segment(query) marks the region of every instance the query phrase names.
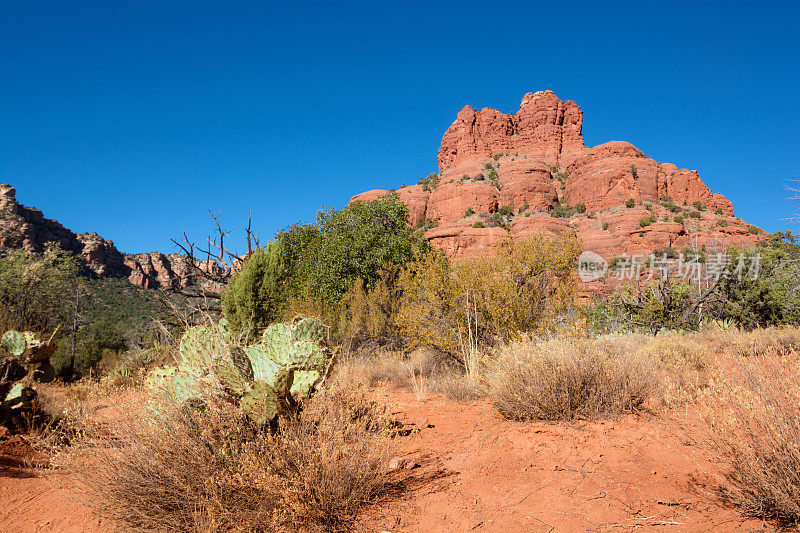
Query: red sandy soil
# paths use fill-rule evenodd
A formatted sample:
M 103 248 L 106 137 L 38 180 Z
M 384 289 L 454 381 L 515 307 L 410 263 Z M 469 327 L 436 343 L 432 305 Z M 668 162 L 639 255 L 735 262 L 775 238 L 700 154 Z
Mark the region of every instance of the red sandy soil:
M 407 391 L 389 391 L 387 399 L 398 417 L 412 427 L 421 414 L 427 417 L 429 426 L 405 439 L 405 453 L 420 465 L 409 472 L 414 479 L 425 480 L 399 500 L 371 509 L 355 530 L 398 531 L 496 531 L 500 532 L 601 531 L 755 531 L 773 529 L 769 525 L 743 518 L 736 510 L 724 507 L 714 491 L 715 482 L 724 466 L 713 462 L 707 454 L 682 436 L 675 423 L 656 416 L 628 416 L 616 420 L 576 424 L 524 423 L 504 420 L 484 399 L 464 404 L 435 395 L 421 401 Z M 112 524 L 102 521 L 75 502 L 64 474 L 0 465 L 0 532 L 106 532 Z

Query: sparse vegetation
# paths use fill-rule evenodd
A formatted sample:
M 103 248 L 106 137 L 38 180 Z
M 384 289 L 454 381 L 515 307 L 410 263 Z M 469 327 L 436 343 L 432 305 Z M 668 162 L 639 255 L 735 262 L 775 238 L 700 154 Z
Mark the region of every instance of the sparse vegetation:
M 626 200 L 625 204 L 626 208 L 633 208 L 635 205 L 635 201 L 633 198 L 629 198 L 631 199 Z

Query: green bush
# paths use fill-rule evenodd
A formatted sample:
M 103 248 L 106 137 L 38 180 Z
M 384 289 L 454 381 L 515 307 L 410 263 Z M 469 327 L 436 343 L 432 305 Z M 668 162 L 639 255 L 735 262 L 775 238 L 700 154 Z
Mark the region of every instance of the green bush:
M 418 184 L 422 186 L 423 190 L 430 191 L 438 186 L 440 179 L 439 175 L 435 173 L 432 173 L 427 176 L 419 180 Z
M 635 205 L 635 200 L 632 198 L 627 200 L 626 199 L 625 206 L 628 208 L 633 208 Z
M 385 266 L 400 265 L 413 259 L 418 252 L 426 250 L 429 246 L 420 233 L 409 225 L 407 207 L 393 194 L 372 201 L 351 203 L 339 210 L 332 208 L 318 212 L 314 230 L 300 225 L 299 238 L 294 239 L 295 243 L 306 241 L 302 250 L 292 249 L 293 259 L 286 267 L 290 273 L 289 285 L 294 289 L 292 297 L 302 297 L 306 294 L 335 305 L 357 279 L 362 279 L 367 290 L 371 290 L 380 277 L 380 269 Z
M 585 203 L 581 202 L 577 204 L 576 204 L 575 208 L 578 213 L 582 214 L 586 212 L 586 207 Z
M 472 207 L 468 207 L 465 211 L 464 216 L 464 218 L 466 218 L 473 215 L 475 213 L 473 208 Z
M 256 250 L 244 263 L 242 270 L 233 276 L 222 295 L 222 308 L 232 331 L 238 334 L 243 334 L 248 340 L 271 323 L 279 321 L 282 317 L 287 303 L 286 283 L 286 259 L 283 241 L 278 239 L 269 243 L 266 247 Z
M 691 218 L 698 219 L 702 218 L 701 217 L 701 213 L 698 211 L 689 211 L 687 215 Z
M 699 211 L 704 211 L 706 208 L 705 204 L 699 201 L 695 201 L 691 204 Z
M 3 331 L 11 329 L 41 332 L 53 329 L 69 306 L 69 302 L 74 296 L 74 288 L 78 278 L 79 270 L 77 259 L 71 254 L 54 245 L 41 253 L 36 253 L 22 249 L 7 249 L 0 257 L 0 325 Z
M 748 233 L 751 234 L 758 234 L 760 233 L 760 229 L 758 227 L 751 225 L 748 228 Z
M 609 223 L 607 222 L 603 222 L 602 225 L 602 229 L 604 230 L 608 230 L 609 228 Z
M 645 217 L 640 219 L 639 222 L 640 227 L 646 227 L 650 225 L 655 222 L 656 222 L 656 217 L 654 216 L 648 216 L 650 217 Z
M 673 221 L 680 224 L 684 224 L 685 220 L 684 217 L 679 215 L 680 216 L 675 216 L 673 219 Z
M 475 228 L 485 228 L 485 226 L 483 222 L 482 221 L 478 221 L 474 223 L 473 223 L 472 227 Z

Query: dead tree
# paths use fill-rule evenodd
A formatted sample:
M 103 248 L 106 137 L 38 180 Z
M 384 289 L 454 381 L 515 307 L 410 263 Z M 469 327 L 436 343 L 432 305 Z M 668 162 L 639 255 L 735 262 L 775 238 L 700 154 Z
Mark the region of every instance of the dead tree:
M 218 214 L 209 211 L 214 223 L 212 233 L 207 236 L 203 245 L 190 239 L 185 231 L 181 239 L 171 239 L 181 252 L 184 267 L 183 272 L 178 273 L 169 288 L 161 290 L 161 300 L 173 318 L 174 325 L 189 325 L 202 323 L 219 316 L 222 312 L 221 303 L 221 295 L 234 273 L 239 270 L 247 257 L 260 247 L 259 233 L 253 231 L 251 213 L 248 213 L 248 222 L 245 232 L 247 250 L 245 254 L 234 253 L 225 243 L 226 237 L 232 232 L 222 228 Z

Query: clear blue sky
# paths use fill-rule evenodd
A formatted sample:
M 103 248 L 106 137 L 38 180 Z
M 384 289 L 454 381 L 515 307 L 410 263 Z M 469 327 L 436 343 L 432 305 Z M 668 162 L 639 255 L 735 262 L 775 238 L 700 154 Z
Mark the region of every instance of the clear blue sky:
M 41 1 L 3 2 L 0 8 L 0 181 L 13 183 L 23 204 L 35 206 L 76 232 L 96 231 L 127 252 L 172 251 L 169 239 L 185 230 L 199 238 L 209 227 L 208 209 L 221 210 L 226 225 L 241 229 L 250 208 L 263 237 L 299 219 L 310 220 L 321 206 L 342 206 L 358 191 L 409 184 L 436 169 L 436 155 L 442 134 L 464 104 L 515 112 L 523 93 L 550 88 L 562 99 L 576 100 L 585 112 L 584 137 L 589 146 L 616 139 L 632 142 L 652 158 L 699 171 L 707 185 L 731 198 L 739 216 L 770 231 L 798 227 L 787 220 L 795 209 L 785 188 L 788 179 L 800 178 L 800 35 L 797 3 L 639 2 L 612 7 L 610 3 L 328 2 L 317 4 L 297 2 Z

